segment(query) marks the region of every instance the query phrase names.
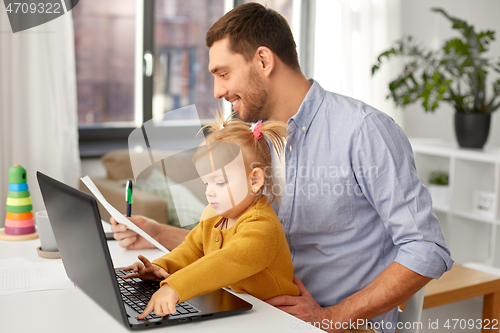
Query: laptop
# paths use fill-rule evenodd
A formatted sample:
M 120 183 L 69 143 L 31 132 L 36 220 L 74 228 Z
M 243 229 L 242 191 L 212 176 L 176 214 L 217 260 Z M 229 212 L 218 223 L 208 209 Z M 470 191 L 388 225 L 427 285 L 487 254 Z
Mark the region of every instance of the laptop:
M 229 292 L 222 289 L 197 297 L 177 305 L 176 313 L 161 317 L 153 313 L 143 320 L 138 320 L 137 316 L 143 311 L 151 296 L 159 287 L 159 282 L 153 281 L 143 281 L 137 278 L 131 279 L 123 279 L 124 270 L 114 268 L 103 229 L 96 200 L 91 196 L 58 181 L 37 171 L 37 177 L 43 199 L 61 256 L 68 277 L 83 291 L 113 317 L 130 329 L 141 329 L 203 320 L 237 314 L 251 309 L 252 305 Z

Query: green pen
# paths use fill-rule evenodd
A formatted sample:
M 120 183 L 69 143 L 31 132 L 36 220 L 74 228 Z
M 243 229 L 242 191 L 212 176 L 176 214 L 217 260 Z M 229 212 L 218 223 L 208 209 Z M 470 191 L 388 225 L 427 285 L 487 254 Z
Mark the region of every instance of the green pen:
M 132 191 L 132 181 L 130 180 L 127 181 L 126 189 L 126 193 L 127 211 L 127 217 L 130 217 L 131 215 L 131 211 L 133 202 Z

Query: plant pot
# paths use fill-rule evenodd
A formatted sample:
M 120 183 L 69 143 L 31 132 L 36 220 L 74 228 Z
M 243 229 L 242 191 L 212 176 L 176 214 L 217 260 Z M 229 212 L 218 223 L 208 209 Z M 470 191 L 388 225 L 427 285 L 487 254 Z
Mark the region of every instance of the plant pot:
M 430 184 L 428 188 L 433 202 L 433 205 L 443 207 L 447 207 L 449 204 L 449 186 L 447 185 L 442 185 Z
M 482 149 L 487 140 L 489 134 L 491 119 L 491 113 L 472 113 L 468 114 L 456 112 L 455 115 L 455 132 L 459 146 L 463 148 L 475 148 Z

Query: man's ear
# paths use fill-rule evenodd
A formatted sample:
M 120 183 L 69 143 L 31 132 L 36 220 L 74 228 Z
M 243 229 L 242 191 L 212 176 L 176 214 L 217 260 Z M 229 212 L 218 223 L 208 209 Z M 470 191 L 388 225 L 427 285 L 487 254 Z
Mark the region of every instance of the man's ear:
M 255 168 L 251 170 L 250 175 L 250 185 L 252 193 L 257 194 L 263 185 L 264 185 L 265 179 L 263 170 L 260 168 Z
M 257 64 L 257 68 L 258 72 L 262 73 L 264 76 L 269 77 L 274 68 L 275 64 L 275 55 L 269 48 L 264 46 L 260 46 L 256 51 L 255 56 L 255 60 Z

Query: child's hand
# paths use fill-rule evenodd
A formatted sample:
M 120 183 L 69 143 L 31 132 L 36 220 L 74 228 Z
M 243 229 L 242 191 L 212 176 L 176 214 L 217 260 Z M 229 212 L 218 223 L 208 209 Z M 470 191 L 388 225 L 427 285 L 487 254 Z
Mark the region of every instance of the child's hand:
M 123 271 L 133 271 L 133 272 L 124 276 L 125 279 L 130 278 L 135 278 L 137 277 L 143 280 L 162 280 L 171 275 L 162 268 L 156 265 L 151 264 L 149 260 L 145 257 L 139 254 L 138 258 L 143 262 L 136 262 L 133 264 L 124 268 Z
M 167 284 L 164 284 L 159 290 L 154 293 L 146 308 L 142 314 L 137 317 L 137 319 L 143 319 L 147 316 L 154 310 L 157 316 L 165 316 L 176 311 L 175 304 L 179 301 L 179 297 L 175 290 Z

